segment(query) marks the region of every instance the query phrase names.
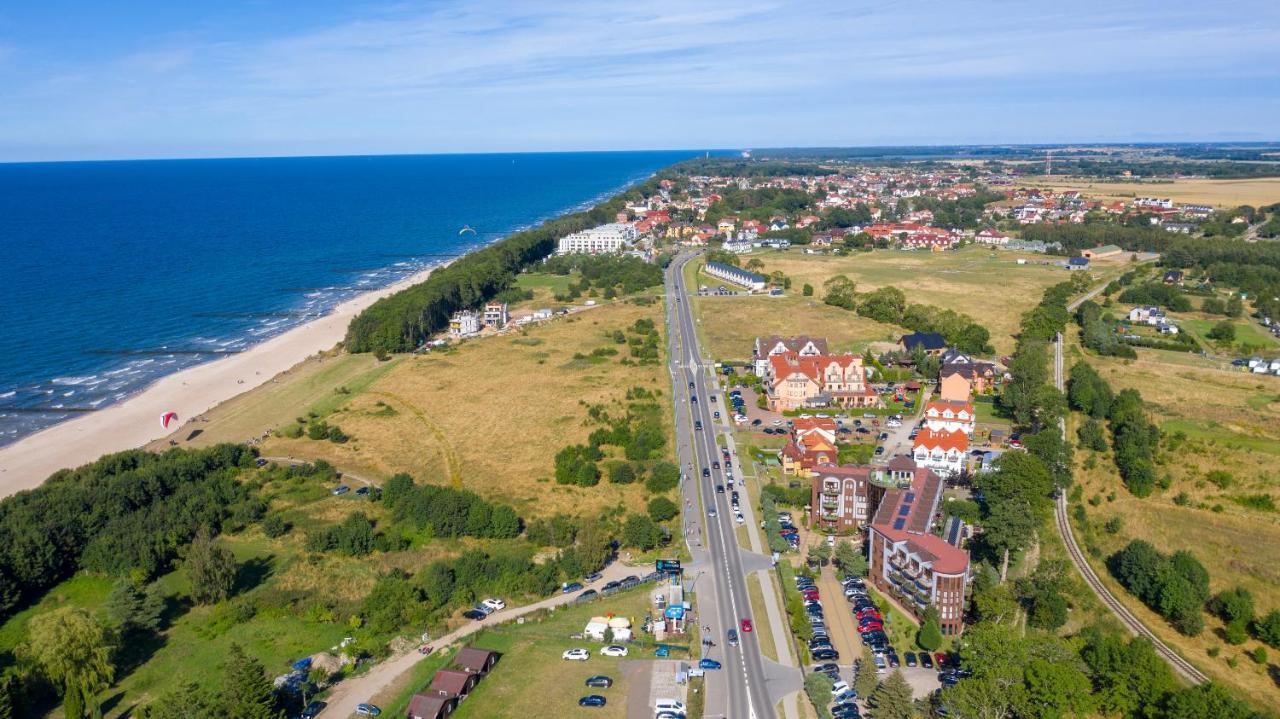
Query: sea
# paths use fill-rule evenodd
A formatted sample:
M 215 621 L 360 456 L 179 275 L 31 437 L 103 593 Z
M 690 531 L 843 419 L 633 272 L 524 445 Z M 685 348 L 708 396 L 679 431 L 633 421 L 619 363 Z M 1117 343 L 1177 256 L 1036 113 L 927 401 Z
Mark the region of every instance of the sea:
M 583 209 L 695 152 L 644 152 L 425 155 L 0 164 L 0 446 L 83 412 L 98 411 L 139 391 L 163 375 L 245 349 L 324 314 L 343 301 L 563 213 Z

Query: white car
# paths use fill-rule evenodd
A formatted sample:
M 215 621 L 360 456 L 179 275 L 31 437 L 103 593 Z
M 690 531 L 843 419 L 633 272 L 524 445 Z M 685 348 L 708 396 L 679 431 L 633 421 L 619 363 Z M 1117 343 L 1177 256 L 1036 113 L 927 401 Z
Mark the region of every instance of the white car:
M 826 544 L 830 547 L 834 547 L 836 543 L 834 535 L 827 535 L 826 540 Z
M 591 655 L 586 648 L 575 648 L 565 651 L 562 655 L 562 659 L 566 660 L 581 661 L 587 661 Z
M 783 421 L 781 420 L 775 420 L 771 422 L 774 427 L 783 425 Z
M 734 422 L 741 424 L 747 422 L 749 418 L 746 415 L 738 414 L 734 416 Z
M 744 523 L 745 521 L 744 515 L 740 511 L 735 514 L 735 521 L 740 524 Z
M 615 645 L 610 645 L 603 647 L 600 651 L 601 656 L 613 657 L 624 657 L 628 655 L 628 650 L 625 646 Z
M 850 687 L 845 681 L 841 680 L 835 682 L 830 693 L 835 694 L 840 694 L 850 689 Z
M 494 611 L 499 611 L 505 609 L 506 607 L 505 601 L 495 598 L 487 598 L 481 603 Z

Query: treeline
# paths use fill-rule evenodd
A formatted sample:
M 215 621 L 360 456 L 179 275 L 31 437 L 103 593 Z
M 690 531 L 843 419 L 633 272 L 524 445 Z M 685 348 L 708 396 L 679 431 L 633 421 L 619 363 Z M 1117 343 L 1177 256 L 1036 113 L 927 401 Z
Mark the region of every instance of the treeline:
M 742 219 L 754 219 L 766 223 L 775 215 L 790 216 L 811 206 L 815 198 L 806 191 L 797 189 L 764 187 L 751 189 L 725 188 L 719 191 L 721 199 L 709 206 L 703 220 L 713 225 L 726 216 L 735 215 Z
M 1033 224 L 1022 228 L 1022 240 L 1061 244 L 1061 253 L 1068 256 L 1078 255 L 1081 250 L 1103 245 L 1115 245 L 1128 252 L 1162 252 L 1172 243 L 1171 234 L 1161 229 L 1146 227 L 1132 227 L 1109 223 L 1090 224 Z
M 225 444 L 198 450 L 176 449 L 160 454 L 137 450 L 106 455 L 93 463 L 71 470 L 58 471 L 39 487 L 0 500 L 0 618 L 6 618 L 21 606 L 39 599 L 44 592 L 81 569 L 115 575 L 133 572 L 149 579 L 168 570 L 180 551 L 202 526 L 217 529 L 234 516 L 249 521 L 262 517 L 266 507 L 252 495 L 251 487 L 234 481 L 237 474 L 253 465 L 256 454 L 245 446 Z
M 542 271 L 563 276 L 578 272 L 581 276 L 577 283 L 571 284 L 567 292 L 556 295 L 555 300 L 565 302 L 572 301 L 593 289 L 602 291 L 605 299 L 611 299 L 620 294 L 630 294 L 661 284 L 663 280 L 663 264 L 647 262 L 640 258 L 632 256 L 572 254 L 548 256 L 541 266 Z
M 448 266 L 436 270 L 423 282 L 379 300 L 359 314 L 350 324 L 345 341 L 346 350 L 353 352 L 403 352 L 415 350 L 431 335 L 447 327 L 451 315 L 458 310 L 476 306 L 508 288 L 521 270 L 550 255 L 559 237 L 613 221 L 629 202 L 638 201 L 657 190 L 659 180 L 655 177 L 588 210 L 548 220 L 536 228 L 518 232 L 505 239 L 459 258 Z
M 979 227 L 987 204 L 1005 199 L 1003 194 L 981 188 L 974 195 L 953 200 L 948 200 L 927 196 L 899 199 L 895 213 L 899 218 L 912 211 L 927 210 L 933 213 L 933 224 L 942 227 L 975 229 Z
M 1068 399 L 1071 407 L 1088 415 L 1095 424 L 1099 420 L 1109 420 L 1116 466 L 1127 489 L 1138 498 L 1149 496 L 1158 483 L 1154 465 L 1160 438 L 1159 429 L 1148 418 L 1139 392 L 1134 389 L 1126 389 L 1114 394 L 1108 383 L 1087 363 L 1079 361 L 1069 370 Z M 1082 442 L 1094 449 L 1105 448 L 1094 425 L 1086 424 L 1080 428 Z
M 382 501 L 391 511 L 396 521 L 408 523 L 433 537 L 468 537 L 506 539 L 518 537 L 524 525 L 513 508 L 508 505 L 489 502 L 473 492 L 429 484 L 415 484 L 411 476 L 401 473 L 390 478 L 383 487 Z M 365 522 L 357 522 L 362 535 L 373 527 L 364 528 Z
M 1127 590 L 1168 621 L 1180 632 L 1189 636 L 1197 636 L 1204 628 L 1203 609 L 1210 595 L 1208 570 L 1189 552 L 1184 550 L 1166 556 L 1146 541 L 1136 539 L 1107 559 L 1108 569 Z
M 1118 300 L 1123 303 L 1142 305 L 1160 306 L 1172 311 L 1181 312 L 1186 312 L 1192 309 L 1191 301 L 1177 286 L 1157 281 L 1149 281 L 1141 284 L 1130 286 L 1119 295 Z
M 1115 329 L 1114 318 L 1103 313 L 1102 307 L 1091 300 L 1086 300 L 1077 309 L 1076 318 L 1081 330 L 1081 340 L 1084 346 L 1104 356 L 1115 356 L 1127 358 L 1136 358 L 1136 354 L 1131 345 L 1121 340 Z
M 924 304 L 907 304 L 904 291 L 892 286 L 885 286 L 863 295 L 857 295 L 855 283 L 845 275 L 837 275 L 824 282 L 824 303 L 856 312 L 860 315 L 885 323 L 901 326 L 917 332 L 936 333 L 942 335 L 948 344 L 965 353 L 983 354 L 992 352 L 989 331 L 970 317 L 952 310 Z
M 1175 241 L 1161 259 L 1161 265 L 1183 269 L 1193 268 L 1213 281 L 1244 291 L 1252 300 L 1261 315 L 1280 318 L 1280 265 L 1280 243 L 1266 242 L 1249 243 L 1241 240 L 1226 241 L 1219 239 L 1187 238 Z

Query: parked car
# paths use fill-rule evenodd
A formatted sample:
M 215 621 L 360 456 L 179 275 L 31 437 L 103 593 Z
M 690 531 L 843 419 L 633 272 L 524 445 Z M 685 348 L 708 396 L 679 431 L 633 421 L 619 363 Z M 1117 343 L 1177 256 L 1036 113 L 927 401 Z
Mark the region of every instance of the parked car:
M 720 662 L 709 658 L 702 658 L 699 662 L 699 668 L 705 670 L 716 670 L 721 669 L 722 666 Z
M 477 621 L 485 619 L 489 614 L 475 609 L 471 609 L 463 613 L 464 618 Z
M 921 652 L 918 657 L 920 665 L 924 668 L 931 669 L 935 666 L 932 658 L 928 652 Z
M 355 712 L 356 715 L 361 716 L 378 717 L 382 712 L 381 708 L 371 703 L 362 703 L 357 705 Z
M 580 602 L 588 600 L 593 598 L 598 595 L 597 591 L 593 589 L 587 589 L 578 596 L 575 601 Z
M 596 675 L 587 678 L 584 686 L 596 688 L 609 688 L 612 684 L 612 680 L 610 677 L 603 675 Z
M 603 707 L 606 705 L 607 701 L 605 697 L 601 695 L 588 695 L 580 698 L 579 701 L 579 706 L 586 707 Z
M 595 572 L 585 577 L 584 580 L 587 583 L 592 583 L 599 580 L 603 578 L 603 575 L 599 572 Z
M 312 701 L 305 707 L 299 715 L 299 719 L 315 719 L 319 714 L 327 705 L 327 703 L 322 701 Z
M 486 607 L 494 611 L 500 611 L 506 608 L 506 602 L 497 598 L 487 598 L 481 602 Z
M 613 657 L 624 657 L 628 655 L 628 650 L 625 646 L 617 645 L 609 645 L 601 648 L 600 653 L 602 656 Z
M 339 496 L 350 492 L 350 487 L 344 485 L 340 485 L 331 491 L 331 494 L 335 496 Z
M 820 661 L 838 661 L 840 656 L 838 652 L 834 649 L 821 649 L 811 653 L 813 658 Z
M 831 663 L 821 664 L 812 667 L 812 672 L 817 673 L 824 673 L 839 672 L 839 665 Z
M 563 594 L 566 594 L 581 590 L 583 589 L 583 585 L 579 582 L 573 582 L 564 584 L 561 590 Z
M 574 648 L 565 651 L 562 655 L 562 660 L 581 661 L 586 661 L 590 659 L 590 654 L 588 650 L 584 648 Z
M 917 660 L 916 656 L 914 652 L 908 651 L 903 656 L 905 663 L 907 667 L 917 667 Z
M 358 496 L 364 496 L 370 494 L 370 487 L 366 486 L 363 486 L 356 489 L 355 494 Z

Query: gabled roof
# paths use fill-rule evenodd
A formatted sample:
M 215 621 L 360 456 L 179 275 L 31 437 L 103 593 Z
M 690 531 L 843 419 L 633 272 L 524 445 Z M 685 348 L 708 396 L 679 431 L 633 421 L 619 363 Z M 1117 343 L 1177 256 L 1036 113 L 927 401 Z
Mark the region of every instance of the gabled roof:
M 913 444 L 914 448 L 924 448 L 930 451 L 941 449 L 945 451 L 957 450 L 963 453 L 968 450 L 968 438 L 964 431 L 957 430 L 952 432 L 936 431 L 926 428 L 918 434 Z
M 770 356 L 770 368 L 776 381 L 780 381 L 795 374 L 802 374 L 821 385 L 826 369 L 832 365 L 838 365 L 847 370 L 856 364 L 860 368 L 862 364 L 862 358 L 853 354 L 814 356 L 799 356 L 794 353 L 786 352 Z
M 460 695 L 467 691 L 469 685 L 474 675 L 466 671 L 449 669 L 441 669 L 435 674 L 429 687 L 431 692 L 440 692 L 446 695 Z
M 948 411 L 954 417 L 959 418 L 962 412 L 969 419 L 974 419 L 974 409 L 972 403 L 953 400 L 938 400 L 929 402 L 926 406 L 925 410 L 927 418 L 931 413 L 940 416 L 945 416 Z
M 905 543 L 906 549 L 930 564 L 935 572 L 946 574 L 960 574 L 966 571 L 969 563 L 968 552 L 949 545 L 941 538 L 930 533 L 933 517 L 941 500 L 944 483 L 939 476 L 925 468 L 916 468 L 909 488 L 893 489 L 886 492 L 872 521 L 873 530 L 895 543 Z
M 821 356 L 829 354 L 827 340 L 822 337 L 813 337 L 806 335 L 799 335 L 791 337 L 771 336 L 757 338 L 757 345 L 763 352 L 772 352 L 780 345 L 787 351 L 798 353 L 811 343 Z

